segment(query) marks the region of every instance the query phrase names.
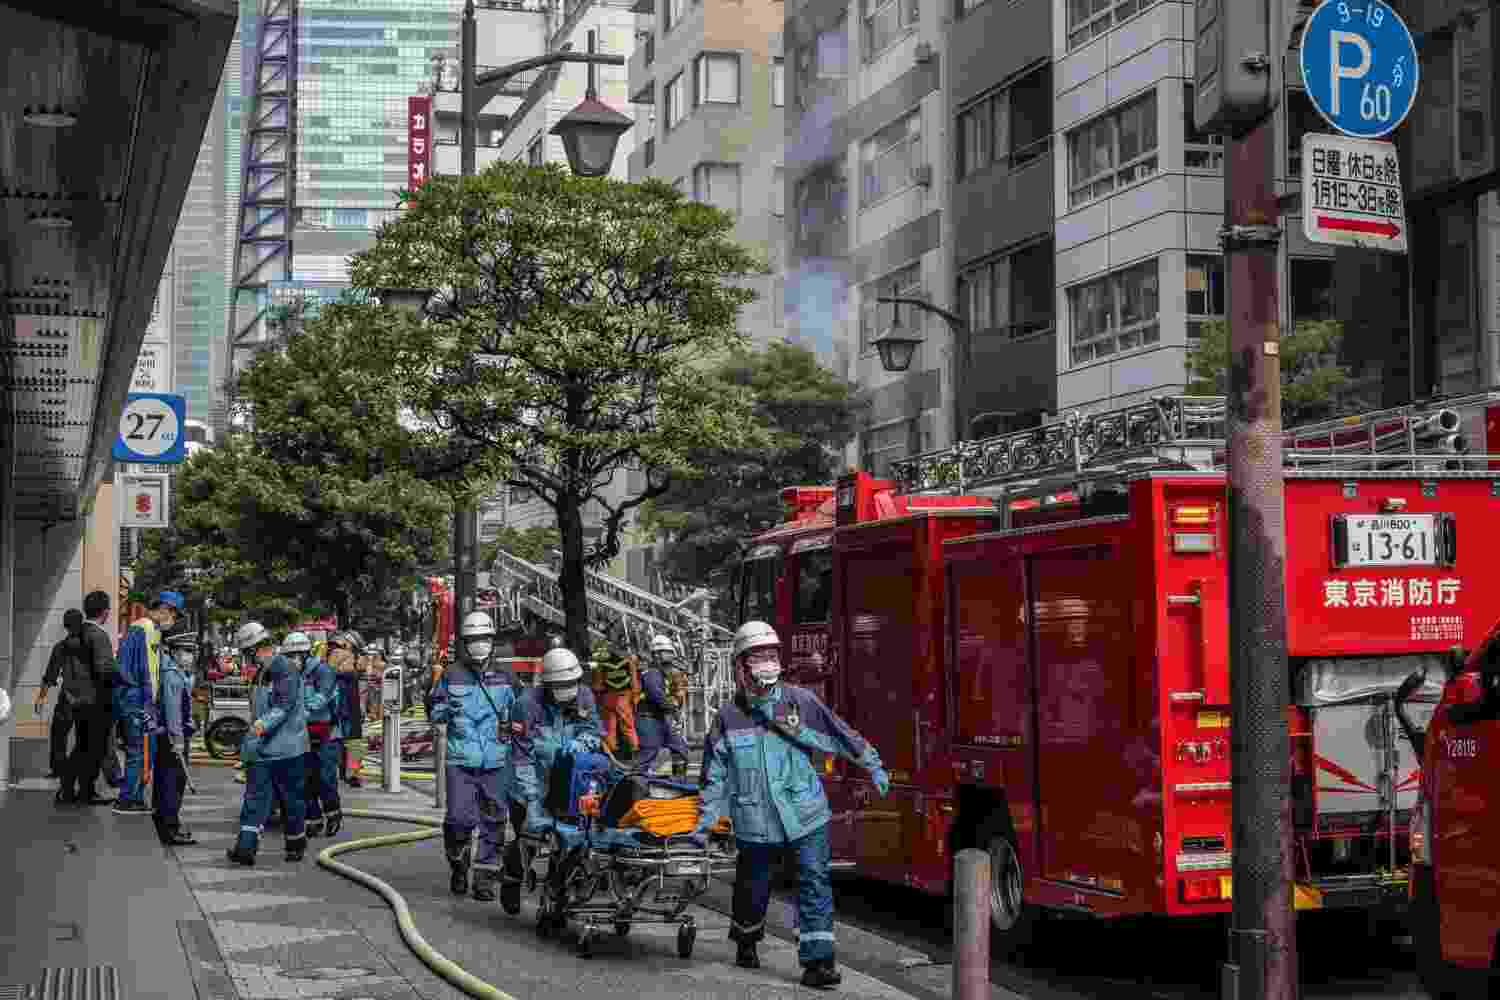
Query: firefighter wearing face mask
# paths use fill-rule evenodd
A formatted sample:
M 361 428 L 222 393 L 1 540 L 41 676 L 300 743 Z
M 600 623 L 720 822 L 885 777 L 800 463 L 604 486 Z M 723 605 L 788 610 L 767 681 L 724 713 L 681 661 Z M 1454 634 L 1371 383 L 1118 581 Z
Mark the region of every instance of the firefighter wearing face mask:
M 531 689 L 518 701 L 513 713 L 511 754 L 514 765 L 515 793 L 512 797 L 512 820 L 530 836 L 540 836 L 552 828 L 553 822 L 543 808 L 547 780 L 558 753 L 599 752 L 602 748 L 599 715 L 591 690 L 582 683 L 584 670 L 576 654 L 564 647 L 555 647 L 544 654 L 539 686 Z M 520 843 L 514 840 L 507 851 L 501 901 L 508 913 L 519 913 L 521 881 L 523 874 Z
M 668 636 L 657 634 L 651 641 L 652 664 L 641 674 L 642 696 L 637 706 L 636 728 L 640 738 L 640 755 L 634 763 L 637 770 L 652 774 L 658 754 L 665 747 L 672 755 L 674 779 L 687 777 L 689 748 L 674 724 L 680 717 L 683 706 L 682 687 L 677 678 L 686 678 L 678 667 L 676 646 Z
M 304 756 L 308 749 L 306 711 L 302 691 L 302 677 L 285 656 L 277 653 L 275 640 L 260 622 L 249 622 L 236 633 L 236 644 L 245 655 L 254 657 L 256 672 L 252 691 L 253 727 L 241 750 L 241 759 L 247 762 L 247 781 L 236 845 L 226 853 L 232 863 L 254 866 L 261 829 L 277 797 L 286 804 L 285 855 L 287 862 L 302 861 L 306 844 L 304 825 Z
M 705 745 L 698 835 L 705 834 L 724 814 L 730 814 L 739 849 L 732 907 L 731 939 L 738 943 L 736 963 L 744 968 L 759 968 L 756 944 L 764 934 L 773 855 L 789 850 L 795 857 L 800 886 L 798 901 L 799 959 L 804 968 L 803 985 L 827 990 L 842 981 L 835 964 L 828 825 L 831 815 L 815 758 L 827 755 L 843 756 L 868 772 L 882 797 L 888 792 L 889 780 L 875 747 L 830 711 L 813 692 L 780 682 L 780 641 L 774 629 L 766 622 L 752 621 L 744 623 L 733 638 L 732 651 L 739 689 L 733 701 L 720 708 Z
M 301 676 L 304 705 L 306 709 L 309 749 L 304 758 L 306 817 L 306 832 L 309 837 L 336 836 L 341 827 L 342 817 L 338 786 L 338 770 L 342 747 L 341 733 L 337 731 L 335 718 L 340 696 L 335 671 L 326 661 L 312 653 L 312 644 L 308 636 L 295 630 L 284 639 L 280 650 Z
M 426 701 L 429 720 L 447 724 L 447 799 L 444 832 L 445 851 L 451 868 L 450 890 L 459 896 L 469 891 L 470 838 L 477 826 L 479 833 L 472 897 L 485 902 L 496 899 L 489 872 L 496 866 L 503 839 L 511 779 L 511 722 L 514 698 L 511 672 L 498 662 L 492 664 L 495 630 L 488 613 L 476 610 L 465 616 L 460 628 L 458 656 L 432 688 Z

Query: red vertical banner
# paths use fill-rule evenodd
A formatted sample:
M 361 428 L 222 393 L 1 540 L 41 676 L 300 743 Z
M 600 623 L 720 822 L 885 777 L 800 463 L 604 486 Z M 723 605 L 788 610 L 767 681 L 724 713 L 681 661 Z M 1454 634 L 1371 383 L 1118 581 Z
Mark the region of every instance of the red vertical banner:
M 430 173 L 432 137 L 431 122 L 431 106 L 432 100 L 430 96 L 410 96 L 408 100 L 408 189 L 414 191 L 424 183 Z

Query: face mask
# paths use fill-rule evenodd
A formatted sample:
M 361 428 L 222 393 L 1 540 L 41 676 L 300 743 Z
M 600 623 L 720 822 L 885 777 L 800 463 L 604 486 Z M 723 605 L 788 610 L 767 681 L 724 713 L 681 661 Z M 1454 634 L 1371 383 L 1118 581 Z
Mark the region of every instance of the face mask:
M 482 661 L 488 659 L 493 649 L 493 644 L 491 640 L 485 639 L 483 640 L 476 640 L 466 643 L 466 647 L 468 654 L 471 659 Z
M 571 703 L 577 700 L 579 688 L 577 684 L 565 686 L 556 686 L 549 688 L 554 700 L 560 703 Z
M 764 687 L 768 687 L 775 684 L 779 679 L 781 672 L 781 667 L 779 663 L 764 663 L 752 666 L 749 671 L 752 678 L 756 683 Z

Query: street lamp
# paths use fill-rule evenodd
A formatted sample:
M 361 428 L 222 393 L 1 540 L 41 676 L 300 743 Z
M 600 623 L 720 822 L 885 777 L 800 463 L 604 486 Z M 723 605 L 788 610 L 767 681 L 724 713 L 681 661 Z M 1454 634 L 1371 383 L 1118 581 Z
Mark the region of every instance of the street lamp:
M 597 99 L 595 66 L 591 61 L 588 65 L 588 86 L 584 100 L 549 131 L 562 139 L 570 167 L 575 174 L 586 177 L 596 177 L 608 174 L 621 135 L 633 126 L 633 120 L 609 107 Z M 589 55 L 595 53 L 595 32 L 590 30 L 587 37 Z
M 962 440 L 963 433 L 961 380 L 966 372 L 970 333 L 964 318 L 918 298 L 903 296 L 880 296 L 875 301 L 896 306 L 910 305 L 945 319 L 953 333 L 957 349 L 954 359 L 954 441 Z M 897 336 L 894 331 L 873 342 L 879 353 L 883 368 L 888 371 L 904 371 L 909 368 L 918 340 Z
M 908 371 L 917 347 L 922 341 L 918 338 L 901 335 L 899 328 L 893 328 L 891 332 L 873 341 L 873 345 L 877 350 L 883 369 L 888 372 Z

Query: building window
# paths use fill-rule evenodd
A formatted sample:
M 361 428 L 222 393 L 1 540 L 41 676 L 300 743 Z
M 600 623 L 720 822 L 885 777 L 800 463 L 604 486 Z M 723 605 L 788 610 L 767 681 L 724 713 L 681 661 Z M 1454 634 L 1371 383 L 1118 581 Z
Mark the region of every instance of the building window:
M 366 209 L 358 208 L 335 208 L 334 213 L 334 226 L 340 228 L 368 228 L 368 219 Z
M 960 17 L 976 9 L 988 0 L 958 0 L 958 12 Z
M 833 99 L 837 104 L 844 100 L 847 74 L 847 25 L 842 19 L 833 28 L 819 33 L 814 41 L 797 49 L 795 56 L 795 99 L 800 109 L 808 110 L 822 97 Z
M 1322 321 L 1337 318 L 1334 297 L 1334 261 L 1330 258 L 1290 258 L 1289 265 L 1293 322 Z
M 1289 88 L 1286 93 L 1287 121 L 1287 179 L 1301 180 L 1301 145 L 1303 136 L 1309 132 L 1317 133 L 1325 131 L 1327 127 L 1304 90 Z
M 740 167 L 736 164 L 699 164 L 693 171 L 693 199 L 736 215 L 740 213 Z
M 687 0 L 667 0 L 663 5 L 663 32 L 669 31 L 681 21 L 686 12 L 687 6 Z
M 1184 89 L 1184 165 L 1186 169 L 1221 173 L 1223 168 L 1224 136 L 1200 132 L 1196 127 L 1194 112 L 1195 91 L 1192 84 L 1185 84 Z
M 783 58 L 778 57 L 773 60 L 771 68 L 771 102 L 773 107 L 783 107 L 785 103 L 785 64 Z
M 1190 254 L 1187 258 L 1185 281 L 1186 289 L 1187 335 L 1190 344 L 1197 342 L 1201 337 L 1204 324 L 1211 321 L 1222 320 L 1225 314 L 1225 286 L 1222 257 L 1215 255 L 1200 255 Z
M 871 61 L 892 44 L 911 30 L 919 21 L 919 0 L 861 0 L 863 56 L 866 62 Z
M 866 208 L 913 184 L 912 169 L 923 162 L 920 127 L 921 116 L 919 110 L 906 115 L 883 128 L 861 144 L 861 207 Z
M 534 166 L 540 166 L 544 163 L 543 152 L 543 140 L 540 135 L 533 139 L 528 148 L 527 155 L 528 164 Z
M 1116 189 L 1155 175 L 1158 169 L 1157 146 L 1157 98 L 1154 90 L 1119 109 L 1104 115 L 1070 132 L 1068 136 L 1069 162 L 1069 207 L 1075 208 L 1105 195 Z
M 860 437 L 861 468 L 879 478 L 889 478 L 892 463 L 909 455 L 919 454 L 932 448 L 937 413 L 927 409 L 917 416 L 904 418 L 862 431 Z
M 681 123 L 686 117 L 686 83 L 683 73 L 679 72 L 672 79 L 663 90 L 663 98 L 665 103 L 664 114 L 667 129 L 672 129 Z
M 1044 67 L 1000 91 L 982 98 L 959 114 L 957 170 L 960 179 L 982 170 L 995 162 L 1014 168 L 1034 160 L 1050 148 L 1053 104 L 1049 67 Z
M 909 306 L 902 307 L 876 302 L 877 298 L 887 296 L 900 296 L 922 298 L 920 263 L 914 263 L 862 286 L 859 331 L 859 350 L 861 354 L 871 351 L 873 342 L 895 327 L 920 331 L 925 314 Z
M 780 166 L 773 167 L 771 182 L 770 211 L 773 216 L 780 217 L 785 217 L 785 168 Z
M 1157 0 L 1068 0 L 1068 49 L 1073 49 L 1103 34 L 1116 25 L 1123 22 L 1153 5 Z
M 996 330 L 1009 339 L 1020 339 L 1051 329 L 1054 324 L 1054 251 L 1051 241 L 1044 241 L 1017 251 L 1006 257 L 965 270 L 959 279 L 957 297 L 959 311 L 972 331 Z
M 698 56 L 695 61 L 694 105 L 699 106 L 706 103 L 736 104 L 739 100 L 739 58 L 737 54 L 706 53 Z
M 848 215 L 848 183 L 843 159 L 839 158 L 811 172 L 797 183 L 795 191 L 795 207 L 797 211 L 797 238 L 801 254 L 806 257 L 841 257 L 846 250 Z
M 1158 260 L 1152 259 L 1068 290 L 1071 333 L 1071 364 L 1082 365 L 1159 341 L 1159 277 Z

